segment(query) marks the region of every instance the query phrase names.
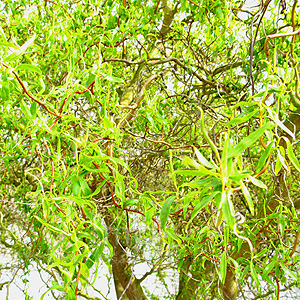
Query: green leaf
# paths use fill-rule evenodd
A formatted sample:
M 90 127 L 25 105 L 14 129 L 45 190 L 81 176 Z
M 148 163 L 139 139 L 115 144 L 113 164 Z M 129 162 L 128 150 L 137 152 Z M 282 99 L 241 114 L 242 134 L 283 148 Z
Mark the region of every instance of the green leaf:
M 235 169 L 236 173 L 234 173 L 228 177 L 230 180 L 237 181 L 239 182 L 240 180 L 244 179 L 249 176 L 252 172 L 245 171 L 239 172 L 236 170 Z
M 254 256 L 254 258 L 257 258 L 263 255 L 269 251 L 269 248 L 265 247 L 265 248 Z
M 188 167 L 192 167 L 196 168 L 203 167 L 200 164 L 193 159 L 189 157 L 185 156 L 187 157 L 184 157 L 183 162 L 184 165 Z
M 124 201 L 125 199 L 125 185 L 123 177 L 120 173 L 117 173 L 116 176 L 115 190 L 116 196 L 120 199 Z
M 72 191 L 74 196 L 80 196 L 80 190 L 81 186 L 79 180 L 75 181 L 72 183 Z
M 37 118 L 36 117 L 37 106 L 37 102 L 33 101 L 30 108 L 30 114 L 31 114 L 33 119 Z
M 196 147 L 193 147 L 195 153 L 197 157 L 199 162 L 204 166 L 208 168 L 215 169 L 216 169 L 216 166 L 209 162 L 201 153 Z
M 19 49 L 18 48 L 14 43 L 6 42 L 1 42 L 0 40 L 0 46 L 9 47 L 11 47 L 15 49 Z M 1 26 L 0 27 L 0 33 L 4 33 L 3 34 L 5 33 L 1 30 L 3 30 Z
M 189 225 L 199 212 L 202 208 L 206 206 L 216 195 L 220 193 L 219 191 L 215 191 L 217 192 L 213 192 L 211 195 L 204 197 L 202 201 L 196 205 L 192 212 L 190 219 L 187 224 L 186 227 L 187 229 Z
M 264 97 L 268 94 L 268 90 L 264 90 L 266 91 L 262 91 L 254 95 L 249 97 L 249 99 L 251 99 L 259 97 L 266 98 Z
M 261 181 L 255 178 L 256 177 L 249 176 L 250 181 L 255 185 L 259 187 L 264 189 L 268 189 L 268 187 Z
M 177 241 L 179 243 L 177 244 L 181 244 L 182 243 L 180 238 L 175 234 L 173 229 L 169 228 L 166 228 L 165 230 L 168 236 L 172 239 Z
M 233 227 L 235 224 L 235 219 L 234 214 L 235 216 L 234 208 L 230 198 L 230 196 L 227 191 L 223 191 L 222 194 L 222 202 L 221 200 L 222 208 L 222 214 L 224 218 L 224 219 L 231 229 L 233 229 Z
M 183 210 L 184 218 L 186 218 L 186 213 L 191 202 L 194 197 L 200 193 L 197 191 L 193 191 L 195 192 L 189 192 L 186 196 L 181 199 L 181 202 L 182 200 L 184 204 L 183 205 Z
M 88 279 L 88 278 L 90 274 L 88 266 L 84 263 L 82 263 L 80 264 L 81 268 L 81 275 L 84 279 Z
M 2 42 L 3 44 L 11 44 L 13 43 L 8 43 L 7 40 L 5 33 L 2 27 L 0 25 L 0 33 L 2 37 L 2 39 L 6 42 Z M 14 43 L 13 46 L 14 47 L 15 47 Z M 8 46 L 10 45 L 6 45 Z
M 84 196 L 88 196 L 91 195 L 91 190 L 87 182 L 81 177 L 79 178 L 81 191 Z
M 173 173 L 173 174 L 177 174 L 187 176 L 199 176 L 201 177 L 209 175 L 217 176 L 218 174 L 214 172 L 212 172 L 205 168 L 201 166 L 198 166 L 200 167 L 196 170 L 178 170 Z
M 275 167 L 274 172 L 276 176 L 277 176 L 280 171 L 282 168 L 282 156 L 279 149 L 277 149 L 277 153 Z
M 105 79 L 111 82 L 122 83 L 123 83 L 123 80 L 120 78 L 113 76 L 108 75 L 101 72 L 100 72 L 103 77 L 103 79 Z
M 221 7 L 217 7 L 216 12 L 217 15 L 219 19 L 222 19 L 223 17 L 223 11 Z
M 105 232 L 103 227 L 102 226 L 101 221 L 96 219 L 94 222 L 93 226 L 95 231 L 97 234 L 99 239 L 97 240 L 101 239 L 100 240 L 104 239 L 105 235 Z
M 242 187 L 242 191 L 247 202 L 249 208 L 252 215 L 254 215 L 254 207 L 252 199 L 250 194 L 246 186 L 243 182 L 244 181 L 240 181 L 241 187 Z
M 275 112 L 270 109 L 272 108 L 266 107 L 267 111 L 268 111 L 271 118 L 281 129 L 290 135 L 293 139 L 295 138 L 295 134 L 289 129 L 287 128 L 281 120 L 280 121 L 276 112 L 275 114 Z
M 201 180 L 194 180 L 190 182 L 182 184 L 184 185 L 182 186 L 187 186 L 189 187 L 196 188 L 200 189 L 202 187 L 215 187 L 215 186 L 220 184 L 221 183 L 220 179 L 215 179 L 211 177 L 208 177 Z
M 58 233 L 60 233 L 67 236 L 71 236 L 72 235 L 58 228 L 53 226 L 42 219 L 40 217 L 36 216 L 35 216 L 36 219 L 45 226 L 52 231 Z
M 295 281 L 299 280 L 299 277 L 293 272 L 282 262 L 279 263 L 279 264 L 283 270 L 285 274 L 287 274 L 295 280 Z
M 146 222 L 149 226 L 150 225 L 154 222 L 153 221 L 152 219 L 156 211 L 155 207 L 153 207 L 149 209 L 148 208 L 145 214 Z
M 282 235 L 284 234 L 285 230 L 285 217 L 281 214 L 279 217 L 279 228 Z
M 87 261 L 86 260 L 86 265 L 88 268 L 89 269 L 96 263 L 98 262 L 100 258 L 103 251 L 102 247 L 100 246 L 98 246 L 98 248 L 97 246 L 89 257 Z
M 46 294 L 51 291 L 53 290 L 62 291 L 60 292 L 65 292 L 65 288 L 62 286 L 61 286 L 57 283 L 55 284 L 51 287 L 52 288 L 47 289 L 45 293 L 43 293 L 40 299 L 41 300 L 43 300 Z
M 220 268 L 221 283 L 222 281 L 223 285 L 225 282 L 227 270 L 227 255 L 225 250 L 224 250 L 221 257 Z
M 264 133 L 267 130 L 272 128 L 273 126 L 274 125 L 270 122 L 267 123 L 245 138 L 232 149 L 228 152 L 228 158 L 236 156 L 240 154 L 255 143 Z
M 139 200 L 137 199 L 132 199 L 124 201 L 123 207 L 125 207 L 137 204 L 138 202 L 139 204 Z
M 289 159 L 298 172 L 300 172 L 300 165 L 293 151 L 292 146 L 289 140 L 287 139 L 285 139 L 287 146 L 287 154 Z
M 20 102 L 20 104 L 22 111 L 26 117 L 29 122 L 32 118 L 32 116 L 30 110 L 24 100 L 22 99 Z
M 88 232 L 79 232 L 77 235 L 78 238 L 81 239 L 88 239 L 92 241 L 98 241 L 98 239 L 92 234 Z
M 285 149 L 281 146 L 280 145 L 277 149 L 278 155 L 278 157 L 283 167 L 289 172 L 290 170 L 286 162 L 285 155 Z
M 14 52 L 9 55 L 3 59 L 3 62 L 10 62 L 15 60 L 23 54 L 26 50 L 26 49 L 32 45 L 35 39 L 35 35 L 32 37 Z
M 232 262 L 234 264 L 235 270 L 235 274 L 237 278 L 241 278 L 242 277 L 242 273 L 241 268 L 238 262 L 231 257 L 229 255 L 228 260 L 228 261 Z
M 22 64 L 18 65 L 15 69 L 16 71 L 21 70 L 27 70 L 35 72 L 39 74 L 42 74 L 41 70 L 36 66 L 28 64 Z
M 103 118 L 103 123 L 105 128 L 110 128 L 111 130 L 114 126 L 113 122 L 111 122 L 109 118 L 106 116 Z
M 162 207 L 160 215 L 161 225 L 162 229 L 165 229 L 167 221 L 170 211 L 172 204 L 176 198 L 175 196 L 169 196 L 165 201 Z
M 250 269 L 252 277 L 252 280 L 253 278 L 256 284 L 257 289 L 259 289 L 260 284 L 257 272 L 256 271 L 252 261 L 250 263 Z
M 256 109 L 255 110 L 248 114 L 244 115 L 244 113 L 240 114 L 243 116 L 239 117 L 239 116 L 234 118 L 228 122 L 224 124 L 224 126 L 228 126 L 227 127 L 233 124 L 241 123 L 245 123 L 246 122 L 254 116 L 254 115 L 260 110 Z
M 262 171 L 260 170 L 265 166 L 265 162 L 266 162 L 273 149 L 273 144 L 275 143 L 271 142 L 273 143 L 269 143 L 269 144 L 260 157 L 256 168 L 256 172 Z
M 200 124 L 201 126 L 201 130 L 203 134 L 205 139 L 208 143 L 211 148 L 215 154 L 219 162 L 221 161 L 218 149 L 217 148 L 210 138 L 205 128 L 204 121 L 204 113 L 202 109 L 203 108 L 198 107 L 200 111 L 201 115 L 201 120 Z
M 3 62 L 8 63 L 16 60 L 22 55 L 18 52 L 14 52 L 12 53 L 3 59 Z

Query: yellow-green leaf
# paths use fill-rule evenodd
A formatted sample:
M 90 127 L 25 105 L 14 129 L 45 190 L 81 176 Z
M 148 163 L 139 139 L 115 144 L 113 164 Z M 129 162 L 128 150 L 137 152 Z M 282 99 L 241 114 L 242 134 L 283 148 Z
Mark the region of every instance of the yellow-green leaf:
M 160 215 L 161 225 L 162 229 L 165 229 L 167 221 L 170 211 L 172 204 L 176 198 L 175 196 L 169 196 L 165 201 L 162 207 Z
M 270 122 L 267 123 L 255 131 L 245 138 L 232 149 L 229 151 L 227 156 L 228 158 L 236 156 L 240 154 L 255 143 L 264 133 L 267 130 L 272 128 L 273 126 L 274 125 Z

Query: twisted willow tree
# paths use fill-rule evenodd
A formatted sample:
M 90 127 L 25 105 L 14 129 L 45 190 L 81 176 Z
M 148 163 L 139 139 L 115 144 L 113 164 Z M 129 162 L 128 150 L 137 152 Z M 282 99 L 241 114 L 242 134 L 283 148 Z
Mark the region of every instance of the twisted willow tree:
M 108 266 L 118 299 L 278 299 L 288 291 L 296 297 L 297 293 L 299 265 L 298 242 L 300 227 L 298 216 L 299 200 L 299 171 L 297 134 L 300 129 L 299 62 L 299 6 L 297 1 L 262 0 L 249 6 L 245 1 L 208 0 L 154 1 L 92 0 L 71 2 L 56 0 L 0 0 L 0 41 L 1 101 L 0 124 L 1 251 L 8 263 L 0 266 L 2 274 L 9 274 L 9 280 L 0 279 L 1 288 L 6 290 L 8 300 L 11 286 L 22 272 L 27 272 L 31 265 L 49 277 L 45 284 L 54 299 L 105 299 L 96 279 L 102 275 L 97 272 L 103 262 Z M 149 276 L 156 279 L 157 295 L 146 283 Z M 136 274 L 135 267 L 148 265 L 147 272 Z M 171 275 L 172 284 L 164 279 Z

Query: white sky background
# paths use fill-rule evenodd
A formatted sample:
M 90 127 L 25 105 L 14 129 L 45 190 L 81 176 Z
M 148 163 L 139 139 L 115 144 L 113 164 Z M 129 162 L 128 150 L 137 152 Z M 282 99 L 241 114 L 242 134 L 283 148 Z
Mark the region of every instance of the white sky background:
M 25 300 L 23 290 L 27 288 L 28 293 L 32 298 L 34 300 L 39 300 L 42 295 L 47 289 L 40 276 L 41 275 L 46 282 L 49 278 L 46 272 L 40 273 L 31 266 L 29 275 L 22 277 L 24 271 L 19 270 L 18 274 L 9 289 L 9 295 L 8 300 Z M 96 281 L 94 286 L 104 294 L 107 299 L 113 300 L 117 299 L 115 292 L 113 279 L 109 274 L 108 268 L 104 263 L 100 263 L 98 275 L 98 279 Z M 150 275 L 143 283 L 151 293 L 162 297 L 168 292 L 163 288 L 155 284 L 156 279 L 154 275 Z M 146 272 L 150 270 L 146 262 L 138 265 L 134 266 L 134 272 L 138 279 Z M 170 272 L 170 276 L 166 277 L 165 279 L 171 293 L 174 293 L 177 285 L 177 280 L 174 280 L 174 273 Z M 243 8 L 247 10 L 251 10 L 251 8 L 260 2 L 257 0 L 247 0 Z M 8 274 L 2 273 L 0 276 L 0 283 L 11 280 L 13 274 Z M 7 290 L 6 284 L 0 292 L 0 299 L 7 299 Z M 0 264 L 6 264 L 11 258 L 0 256 Z M 102 298 L 98 293 L 94 292 L 91 287 L 87 291 L 90 295 Z M 239 18 L 247 19 L 249 15 L 247 13 L 239 12 Z M 49 291 L 44 297 L 45 300 L 53 300 L 52 294 Z M 24 278 L 28 280 L 26 287 L 22 281 Z M 79 296 L 77 300 L 83 300 L 84 298 Z M 284 296 L 284 299 L 289 299 L 289 296 Z M 110 276 L 111 280 L 107 280 Z M 283 297 L 283 292 L 280 296 Z
M 30 295 L 33 300 L 39 300 L 42 295 L 47 291 L 47 287 L 40 277 L 42 275 L 44 281 L 49 280 L 49 275 L 45 272 L 40 273 L 31 265 L 29 275 L 23 277 L 23 271 L 20 270 L 14 281 L 10 286 L 8 300 L 21 300 L 25 299 L 23 290 L 27 289 L 28 295 Z M 101 291 L 106 298 L 112 300 L 117 300 L 113 280 L 106 265 L 102 262 L 100 262 L 98 274 L 98 278 L 94 285 L 97 289 Z M 155 284 L 156 279 L 154 275 L 149 275 L 143 283 L 146 286 L 150 293 L 163 297 L 163 295 L 168 294 L 166 290 Z M 151 270 L 146 263 L 142 263 L 134 266 L 134 272 L 137 278 L 140 278 L 147 272 Z M 170 270 L 169 275 L 165 279 L 166 283 L 172 292 L 174 293 L 178 282 L 174 282 L 174 274 Z M 1 276 L 1 283 L 11 280 L 13 274 L 10 275 L 2 273 Z M 90 287 L 86 292 L 90 295 L 105 299 Z M 0 299 L 6 299 L 7 295 L 7 289 L 6 286 L 0 292 Z M 2 257 L 0 260 L 0 264 L 5 264 L 10 259 L 7 257 Z M 54 299 L 50 291 L 44 297 L 45 300 Z M 25 277 L 28 281 L 26 288 L 22 281 Z M 78 296 L 78 300 L 85 300 L 85 298 Z M 107 277 L 111 279 L 109 281 Z

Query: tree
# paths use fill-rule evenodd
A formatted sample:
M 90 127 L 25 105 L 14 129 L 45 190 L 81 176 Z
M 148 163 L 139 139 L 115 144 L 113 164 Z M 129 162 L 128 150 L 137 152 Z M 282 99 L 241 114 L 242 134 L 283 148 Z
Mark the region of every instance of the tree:
M 9 269 L 13 279 L 1 283 L 1 288 L 10 286 L 21 269 L 26 272 L 31 264 L 49 275 L 49 290 L 55 299 L 105 299 L 100 290 L 96 297 L 87 292 L 87 287 L 94 284 L 100 262 L 104 261 L 112 274 L 118 299 L 157 299 L 143 282 L 149 276 L 155 274 L 160 289 L 167 288 L 167 299 L 279 299 L 283 290 L 297 294 L 299 266 L 298 246 L 299 230 L 298 208 L 299 171 L 297 134 L 300 129 L 299 110 L 300 106 L 298 65 L 299 49 L 298 1 L 263 0 L 250 7 L 246 1 L 205 0 L 159 1 L 111 1 L 93 0 L 70 3 L 65 1 L 2 0 L 0 52 L 1 142 L 1 253 L 13 256 L 17 264 L 1 266 L 2 272 Z M 139 278 L 134 272 L 134 267 L 145 261 L 151 269 Z M 164 278 L 171 269 L 178 288 L 169 290 Z

